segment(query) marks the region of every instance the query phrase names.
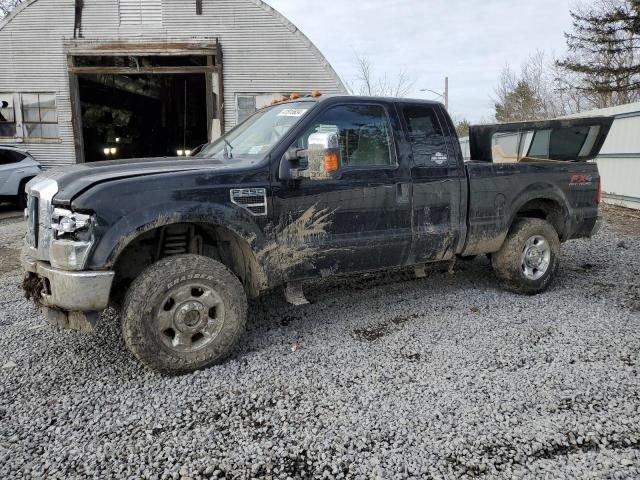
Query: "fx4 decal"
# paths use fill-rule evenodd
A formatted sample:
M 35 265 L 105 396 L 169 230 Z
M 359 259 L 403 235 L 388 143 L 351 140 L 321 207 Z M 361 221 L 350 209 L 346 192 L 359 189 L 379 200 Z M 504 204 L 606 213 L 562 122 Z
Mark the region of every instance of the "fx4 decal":
M 569 185 L 572 186 L 589 186 L 593 184 L 593 176 L 589 175 L 573 175 L 570 180 Z

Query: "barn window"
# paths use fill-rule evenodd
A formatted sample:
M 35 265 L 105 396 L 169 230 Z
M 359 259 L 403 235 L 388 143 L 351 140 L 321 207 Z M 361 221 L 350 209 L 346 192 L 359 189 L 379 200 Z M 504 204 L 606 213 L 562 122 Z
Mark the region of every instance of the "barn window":
M 162 4 L 161 0 L 119 0 L 120 18 L 120 24 L 124 26 L 131 25 L 139 26 L 140 25 L 162 25 Z
M 22 109 L 24 138 L 39 138 L 54 139 L 58 138 L 58 124 L 55 94 L 34 93 L 36 94 L 22 94 Z
M 16 131 L 16 125 L 14 107 L 14 94 L 0 93 L 0 137 L 15 137 Z

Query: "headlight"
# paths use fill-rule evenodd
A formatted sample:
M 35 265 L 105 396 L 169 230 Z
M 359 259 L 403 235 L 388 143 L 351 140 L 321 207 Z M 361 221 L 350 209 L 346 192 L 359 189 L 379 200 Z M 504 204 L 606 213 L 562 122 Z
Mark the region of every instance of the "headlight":
M 75 213 L 69 210 L 58 208 L 54 208 L 52 215 L 52 228 L 55 232 L 55 238 L 59 238 L 65 236 L 65 234 L 73 234 L 75 233 L 89 230 L 91 226 L 91 216 L 88 215 Z
M 52 223 L 53 236 L 50 246 L 50 257 L 51 265 L 55 268 L 78 271 L 84 269 L 86 265 L 88 257 L 94 242 L 93 227 L 93 218 L 89 215 L 75 213 L 69 210 L 58 208 L 54 208 L 52 215 Z

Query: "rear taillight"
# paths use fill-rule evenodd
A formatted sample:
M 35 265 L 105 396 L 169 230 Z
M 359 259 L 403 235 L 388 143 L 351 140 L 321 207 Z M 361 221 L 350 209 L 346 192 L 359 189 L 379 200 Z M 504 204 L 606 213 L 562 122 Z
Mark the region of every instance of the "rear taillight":
M 601 201 L 602 191 L 602 187 L 601 176 L 600 178 L 599 176 L 598 181 L 597 197 L 596 199 L 597 205 L 600 205 Z

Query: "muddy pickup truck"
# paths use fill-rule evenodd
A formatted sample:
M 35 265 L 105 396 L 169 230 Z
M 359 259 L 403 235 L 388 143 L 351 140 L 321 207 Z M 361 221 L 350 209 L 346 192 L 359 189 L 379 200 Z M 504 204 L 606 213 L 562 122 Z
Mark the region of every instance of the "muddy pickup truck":
M 28 184 L 27 232 L 22 261 L 26 274 L 24 288 L 52 323 L 64 328 L 91 331 L 110 304 L 121 311 L 122 332 L 127 346 L 141 362 L 160 372 L 173 373 L 189 372 L 223 360 L 243 336 L 249 299 L 280 286 L 291 304 L 304 304 L 303 282 L 314 278 L 401 268 L 415 269 L 416 275 L 423 277 L 425 264 L 487 254 L 505 288 L 524 294 L 539 294 L 549 285 L 558 266 L 561 242 L 593 235 L 597 228 L 600 178 L 595 164 L 586 162 L 598 153 L 612 123 L 604 118 L 558 122 L 478 127 L 471 132 L 471 148 L 479 161 L 464 162 L 452 121 L 440 103 L 411 100 L 338 96 L 297 98 L 263 109 L 191 158 L 157 158 L 94 163 L 47 171 Z M 513 158 L 511 162 L 495 163 L 492 157 Z

